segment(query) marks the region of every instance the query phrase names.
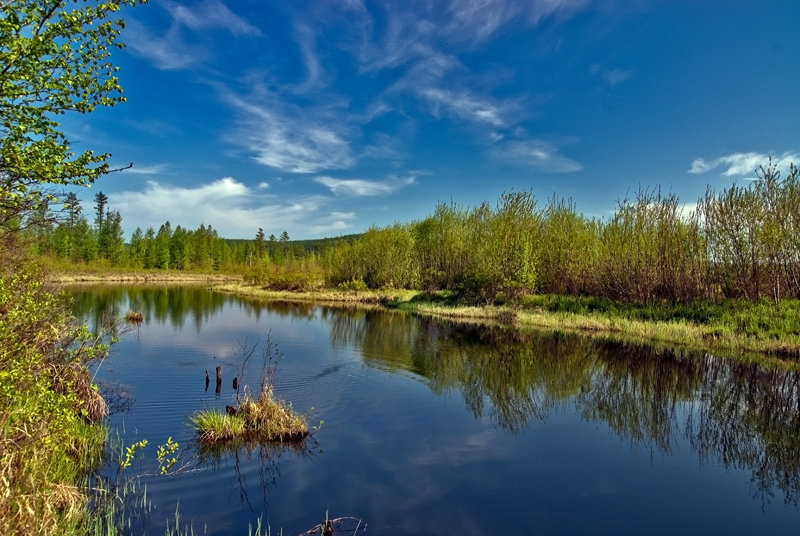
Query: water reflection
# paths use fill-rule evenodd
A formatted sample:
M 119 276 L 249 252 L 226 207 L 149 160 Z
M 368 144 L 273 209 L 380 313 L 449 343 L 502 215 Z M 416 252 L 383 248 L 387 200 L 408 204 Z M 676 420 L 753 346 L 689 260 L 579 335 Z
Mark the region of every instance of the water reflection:
M 231 465 L 239 487 L 239 501 L 248 507 L 251 512 L 258 513 L 262 505 L 268 504 L 269 491 L 276 483 L 281 475 L 280 462 L 284 456 L 292 456 L 310 459 L 316 456 L 320 450 L 319 445 L 310 437 L 298 442 L 280 443 L 267 443 L 244 440 L 239 440 L 221 445 L 210 445 L 197 442 L 194 446 L 197 456 L 198 465 L 218 469 L 224 466 Z M 246 471 L 241 470 L 243 466 L 254 460 L 257 464 L 257 473 L 260 484 L 254 488 L 261 490 L 260 503 L 253 504 L 247 490 L 253 488 L 248 481 L 249 476 Z
M 800 494 L 800 372 L 771 369 L 712 356 L 642 347 L 616 342 L 591 340 L 575 335 L 524 333 L 510 329 L 461 325 L 373 311 L 333 315 L 331 334 L 333 345 L 356 345 L 368 364 L 412 371 L 425 377 L 434 393 L 458 392 L 477 419 L 487 415 L 500 427 L 514 434 L 522 430 L 533 420 L 543 420 L 561 407 L 574 406 L 586 421 L 602 421 L 633 448 L 647 447 L 669 455 L 679 437 L 685 437 L 702 461 L 715 461 L 725 467 L 750 470 L 755 493 L 764 501 L 769 501 L 772 489 L 783 491 L 785 501 L 796 505 Z
M 332 346 L 355 348 L 367 366 L 413 374 L 438 395 L 458 394 L 476 418 L 486 418 L 510 434 L 520 434 L 535 421 L 544 421 L 564 410 L 576 411 L 585 421 L 604 423 L 633 449 L 649 449 L 667 456 L 685 439 L 701 461 L 749 471 L 755 496 L 766 503 L 778 491 L 786 502 L 797 505 L 800 489 L 800 372 L 766 368 L 705 355 L 638 347 L 625 343 L 591 340 L 574 335 L 525 333 L 508 328 L 463 325 L 374 310 L 342 310 L 308 304 L 274 303 L 267 305 L 191 287 L 143 288 L 99 288 L 77 294 L 76 314 L 99 323 L 104 311 L 130 309 L 143 312 L 147 321 L 181 326 L 189 320 L 198 329 L 226 305 L 240 307 L 257 318 L 268 309 L 272 315 L 316 320 L 328 324 Z M 319 371 L 320 375 L 336 373 L 334 369 Z M 264 478 L 271 479 L 268 463 Z M 267 453 L 265 459 L 274 459 L 275 453 Z
M 101 326 L 105 316 L 111 315 L 122 317 L 129 311 L 143 313 L 145 323 L 168 324 L 177 329 L 182 328 L 189 322 L 199 331 L 209 318 L 219 311 L 226 305 L 238 301 L 231 296 L 220 293 L 210 292 L 203 286 L 117 286 L 101 285 L 99 286 L 86 286 L 72 289 L 73 301 L 73 314 L 87 321 L 91 329 L 96 329 Z M 254 311 L 261 308 L 251 307 Z

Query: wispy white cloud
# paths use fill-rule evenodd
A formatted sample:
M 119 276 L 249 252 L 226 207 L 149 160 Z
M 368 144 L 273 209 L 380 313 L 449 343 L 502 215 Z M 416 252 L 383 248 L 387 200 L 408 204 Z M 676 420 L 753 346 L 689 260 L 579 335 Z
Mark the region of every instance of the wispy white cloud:
M 475 46 L 502 32 L 504 28 L 511 24 L 523 24 L 527 26 L 534 26 L 549 17 L 565 19 L 584 9 L 591 2 L 584 0 L 510 1 L 506 0 L 450 0 L 448 10 L 451 16 L 449 23 L 445 26 L 444 31 L 450 40 L 458 42 L 467 42 L 471 46 Z
M 124 170 L 123 173 L 127 174 L 131 174 L 150 175 L 162 174 L 168 171 L 169 165 L 164 163 L 160 164 L 148 165 L 137 165 L 135 162 L 132 167 Z
M 616 69 L 609 70 L 603 71 L 602 75 L 604 79 L 610 87 L 614 87 L 625 81 L 629 79 L 632 74 L 632 72 L 628 70 Z
M 439 115 L 439 108 L 445 108 L 456 116 L 464 119 L 481 123 L 486 123 L 494 127 L 504 127 L 506 123 L 502 116 L 502 112 L 499 107 L 486 100 L 464 92 L 457 93 L 437 88 L 428 88 L 421 91 L 421 95 L 429 102 L 434 111 L 434 115 Z
M 206 0 L 195 4 L 190 7 L 173 2 L 165 2 L 164 6 L 170 13 L 174 21 L 196 31 L 202 31 L 212 29 L 225 29 L 233 35 L 260 35 L 262 31 L 231 11 L 228 7 L 218 0 Z
M 180 27 L 174 25 L 162 33 L 157 33 L 135 19 L 131 19 L 126 24 L 126 40 L 129 48 L 137 55 L 146 59 L 158 69 L 165 70 L 176 70 L 187 69 L 203 63 L 211 55 L 207 49 L 196 43 L 189 43 L 181 36 Z
M 693 174 L 702 174 L 718 168 L 723 168 L 721 175 L 726 177 L 755 178 L 755 172 L 761 166 L 766 166 L 771 155 L 757 152 L 745 152 L 726 155 L 713 160 L 707 160 L 700 158 L 695 158 L 687 172 Z M 788 170 L 790 163 L 800 163 L 800 154 L 788 151 L 778 156 L 772 156 L 772 160 L 779 170 Z
M 176 70 L 193 68 L 204 63 L 214 56 L 213 46 L 204 44 L 205 40 L 196 37 L 211 30 L 223 30 L 234 36 L 256 36 L 261 34 L 259 29 L 234 13 L 219 0 L 205 0 L 189 8 L 176 2 L 159 2 L 158 4 L 169 13 L 169 27 L 162 31 L 155 31 L 133 17 L 126 22 L 126 41 L 133 52 L 151 62 L 156 68 L 164 70 Z
M 333 194 L 363 197 L 388 195 L 403 187 L 414 184 L 416 175 L 412 174 L 407 177 L 402 179 L 394 178 L 381 181 L 358 179 L 338 179 L 327 176 L 320 176 L 315 178 L 316 182 L 330 189 Z
M 629 79 L 633 73 L 631 70 L 625 70 L 618 68 L 607 69 L 598 64 L 593 64 L 590 68 L 590 74 L 599 75 L 605 81 L 608 86 L 612 88 Z
M 312 90 L 318 89 L 324 74 L 324 69 L 315 51 L 315 36 L 313 31 L 308 24 L 297 23 L 295 32 L 295 36 L 303 62 L 306 68 L 307 75 L 306 80 L 294 90 L 299 93 L 305 93 Z
M 559 173 L 566 173 L 580 171 L 584 168 L 580 163 L 561 154 L 558 146 L 551 142 L 540 140 L 530 140 L 526 141 L 510 141 L 499 145 L 490 152 L 494 157 L 533 167 L 546 172 Z
M 280 107 L 271 107 L 255 104 L 237 96 L 229 94 L 228 101 L 238 110 L 240 127 L 230 138 L 233 143 L 244 144 L 248 150 L 255 154 L 254 159 L 261 164 L 286 172 L 295 173 L 315 173 L 325 170 L 345 169 L 354 165 L 355 161 L 346 132 L 347 127 L 337 115 L 319 108 L 315 118 L 300 110 L 295 110 L 287 105 Z

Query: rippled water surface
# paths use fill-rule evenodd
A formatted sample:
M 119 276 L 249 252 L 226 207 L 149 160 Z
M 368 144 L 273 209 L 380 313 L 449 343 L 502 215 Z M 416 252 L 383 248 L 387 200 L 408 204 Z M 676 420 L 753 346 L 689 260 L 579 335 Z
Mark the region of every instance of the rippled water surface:
M 763 369 L 718 358 L 589 341 L 578 337 L 534 335 L 481 327 L 467 327 L 379 311 L 345 310 L 311 305 L 261 304 L 196 288 L 76 288 L 76 312 L 93 324 L 107 311 L 142 311 L 146 321 L 137 329 L 125 334 L 96 372 L 116 410 L 110 421 L 126 445 L 147 438 L 150 444 L 127 472 L 145 475 L 156 472 L 155 448 L 170 436 L 181 445 L 179 469 L 175 474 L 142 476 L 153 510 L 134 524 L 134 533 L 162 534 L 178 508 L 183 525 L 191 524 L 196 534 L 245 535 L 259 517 L 277 534 L 291 535 L 305 532 L 326 517 L 353 516 L 368 523 L 370 534 L 796 534 L 800 525 L 800 379 L 797 373 Z M 187 417 L 203 408 L 221 408 L 233 402 L 232 379 L 241 372 L 243 349 L 259 344 L 241 381 L 251 389 L 259 389 L 262 351 L 269 333 L 283 355 L 275 382 L 276 393 L 300 411 L 311 412 L 311 424 L 325 423 L 303 447 L 245 446 L 222 453 L 198 449 Z M 220 395 L 214 392 L 214 369 L 221 365 L 224 379 Z M 204 372 L 211 374 L 211 386 L 205 390 Z

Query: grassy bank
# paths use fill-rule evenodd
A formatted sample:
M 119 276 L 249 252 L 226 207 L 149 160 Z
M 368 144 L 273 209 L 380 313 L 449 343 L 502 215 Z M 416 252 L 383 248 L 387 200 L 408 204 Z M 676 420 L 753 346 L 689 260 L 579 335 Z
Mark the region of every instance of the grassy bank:
M 690 304 L 660 304 L 639 306 L 592 298 L 577 298 L 549 295 L 528 297 L 515 306 L 476 306 L 460 305 L 451 293 L 425 293 L 397 290 L 365 291 L 345 291 L 325 290 L 300 293 L 270 290 L 241 284 L 215 285 L 215 290 L 266 300 L 296 301 L 392 308 L 415 314 L 459 321 L 514 325 L 520 328 L 568 332 L 697 350 L 720 352 L 739 359 L 769 362 L 785 367 L 800 367 L 800 301 L 785 301 L 778 310 L 770 303 L 753 304 L 734 300 L 717 303 L 697 302 Z
M 150 270 L 145 271 L 97 271 L 56 272 L 51 274 L 47 277 L 52 282 L 60 284 L 100 284 L 105 283 L 152 284 L 220 284 L 241 282 L 242 277 L 234 274 L 212 274 L 175 271 Z
M 0 274 L 0 420 L 0 534 L 85 534 L 91 526 L 86 475 L 102 461 L 107 430 L 102 421 L 106 406 L 92 383 L 84 362 L 102 355 L 106 349 L 71 317 L 62 299 L 44 284 L 37 270 L 21 262 L 6 262 Z

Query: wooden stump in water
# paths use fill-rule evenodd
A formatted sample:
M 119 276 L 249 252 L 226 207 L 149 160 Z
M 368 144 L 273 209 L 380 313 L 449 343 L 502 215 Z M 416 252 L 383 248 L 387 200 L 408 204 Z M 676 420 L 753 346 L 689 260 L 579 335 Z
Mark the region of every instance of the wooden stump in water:
M 222 380 L 222 367 L 217 365 L 216 370 L 216 386 L 215 393 L 218 394 L 221 392 Z
M 232 384 L 232 386 L 234 390 L 238 390 L 238 378 L 236 377 L 234 377 Z
M 207 391 L 209 386 L 210 380 L 208 371 L 206 369 L 205 374 L 205 390 Z

